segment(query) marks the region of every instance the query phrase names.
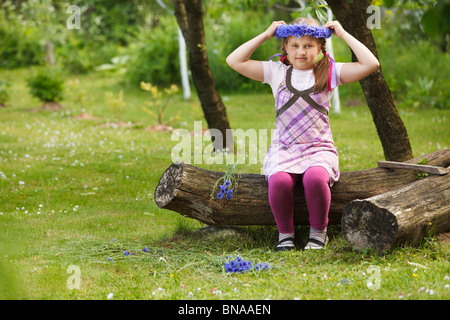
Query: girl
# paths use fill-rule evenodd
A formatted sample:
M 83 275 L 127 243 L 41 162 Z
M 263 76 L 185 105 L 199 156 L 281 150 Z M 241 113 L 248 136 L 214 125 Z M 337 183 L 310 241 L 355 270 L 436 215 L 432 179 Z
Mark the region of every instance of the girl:
M 274 250 L 294 250 L 293 192 L 295 184 L 301 180 L 304 188 L 306 202 L 309 214 L 310 234 L 305 249 L 317 249 L 324 248 L 328 239 L 326 233 L 331 196 L 331 186 L 339 179 L 338 156 L 333 140 L 327 115 L 334 88 L 338 85 L 357 81 L 370 74 L 379 67 L 379 62 L 369 49 L 344 30 L 338 21 L 327 22 L 322 28 L 314 19 L 296 19 L 291 26 L 282 21 L 273 22 L 267 30 L 239 47 L 225 59 L 230 67 L 244 76 L 270 85 L 275 99 L 277 121 L 271 144 L 263 164 L 264 173 L 268 181 L 268 193 L 269 201 L 279 232 L 279 241 Z M 343 39 L 354 53 L 358 61 L 351 63 L 336 63 L 326 52 L 326 38 L 332 34 Z M 280 62 L 250 60 L 251 55 L 262 43 L 275 36 L 283 39 L 283 52 Z

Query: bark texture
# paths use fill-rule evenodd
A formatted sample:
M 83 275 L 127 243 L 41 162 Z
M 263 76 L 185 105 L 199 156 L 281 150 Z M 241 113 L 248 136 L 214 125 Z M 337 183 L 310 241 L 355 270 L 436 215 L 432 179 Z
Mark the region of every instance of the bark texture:
M 201 0 L 174 0 L 174 10 L 177 21 L 185 39 L 189 54 L 189 67 L 192 73 L 192 78 L 200 100 L 203 112 L 212 136 L 214 149 L 219 150 L 226 148 L 233 152 L 234 145 L 232 134 L 230 128 L 225 106 L 217 90 L 213 76 L 209 66 L 206 47 L 204 26 L 203 21 L 203 9 Z
M 216 181 L 223 176 L 224 172 L 216 172 L 181 163 L 174 163 L 163 173 L 154 193 L 156 203 L 159 207 L 174 211 L 191 218 L 199 220 L 206 224 L 226 226 L 233 225 L 275 225 L 275 223 L 268 199 L 268 186 L 264 176 L 256 174 L 238 174 L 239 184 L 234 196 L 231 200 L 219 199 L 214 196 L 210 197 L 211 192 Z M 355 200 L 368 198 L 400 188 L 417 181 L 414 171 L 399 169 L 372 168 L 366 170 L 342 172 L 340 180 L 336 182 L 332 188 L 332 198 L 329 219 L 329 224 L 340 224 L 345 206 Z M 309 225 L 309 218 L 302 185 L 300 182 L 295 189 L 294 223 L 298 225 Z M 445 149 L 408 161 L 408 163 L 417 163 L 426 157 L 429 165 L 447 167 L 450 163 L 450 149 Z M 435 192 L 431 187 L 429 193 Z
M 450 231 L 450 174 L 428 176 L 424 179 L 413 182 L 395 190 L 362 200 L 356 200 L 349 203 L 344 210 L 342 220 L 342 232 L 351 245 L 358 250 L 368 248 L 380 250 L 386 250 L 399 243 L 408 243 L 417 244 L 430 231 L 436 233 Z
M 389 88 L 384 78 L 381 66 L 374 72 L 368 76 L 360 80 L 363 91 L 381 142 L 386 160 L 393 161 L 406 161 L 413 157 L 412 151 L 407 131 L 400 117 L 396 108 Z M 369 16 L 367 9 L 371 2 L 370 0 L 355 0 L 350 3 L 346 0 L 329 0 L 327 2 L 336 18 L 340 22 L 344 29 L 352 35 L 362 43 L 378 58 L 376 46 L 371 30 L 367 26 L 367 20 Z M 352 62 L 358 61 L 352 51 Z

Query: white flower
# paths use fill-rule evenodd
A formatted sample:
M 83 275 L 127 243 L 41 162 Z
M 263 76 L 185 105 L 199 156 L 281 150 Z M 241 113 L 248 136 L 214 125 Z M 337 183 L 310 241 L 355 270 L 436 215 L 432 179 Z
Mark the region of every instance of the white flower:
M 113 295 L 113 293 L 109 293 L 107 296 L 108 301 L 109 300 L 112 299 Z

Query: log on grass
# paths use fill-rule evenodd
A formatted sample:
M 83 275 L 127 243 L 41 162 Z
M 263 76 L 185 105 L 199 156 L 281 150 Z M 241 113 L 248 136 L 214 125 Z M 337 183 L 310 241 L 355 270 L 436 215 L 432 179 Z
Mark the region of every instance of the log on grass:
M 346 205 L 343 213 L 341 226 L 344 237 L 356 250 L 368 249 L 386 250 L 397 244 L 406 243 L 417 244 L 428 232 L 438 233 L 450 231 L 450 174 L 444 175 L 435 175 L 416 181 L 394 190 L 362 200 L 355 200 Z
M 182 163 L 173 163 L 162 175 L 154 194 L 155 202 L 159 207 L 177 212 L 182 215 L 198 220 L 208 225 L 230 226 L 259 225 L 275 225 L 275 223 L 268 199 L 268 185 L 263 174 L 238 174 L 239 184 L 235 195 L 231 200 L 219 199 L 210 196 L 213 187 L 216 182 L 225 173 L 208 170 Z M 409 170 L 377 168 L 365 169 L 365 170 L 341 172 L 341 177 L 332 188 L 332 198 L 329 216 L 329 224 L 341 224 L 342 215 L 345 205 L 354 200 L 367 198 L 393 190 L 416 181 L 416 177 L 413 171 Z M 302 186 L 300 182 L 296 187 L 294 198 L 294 224 L 299 225 L 309 225 L 309 218 Z M 450 149 L 444 149 L 408 161 L 408 163 L 417 163 L 426 157 L 429 165 L 446 167 L 450 161 Z

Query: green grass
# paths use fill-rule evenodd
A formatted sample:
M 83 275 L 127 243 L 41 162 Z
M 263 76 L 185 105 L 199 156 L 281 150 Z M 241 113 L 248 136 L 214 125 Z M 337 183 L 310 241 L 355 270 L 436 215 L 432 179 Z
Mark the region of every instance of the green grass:
M 418 246 L 406 245 L 392 249 L 382 256 L 367 252 L 354 252 L 341 234 L 338 226 L 330 227 L 331 242 L 325 250 L 317 252 L 300 250 L 276 254 L 272 251 L 277 235 L 276 227 L 243 227 L 242 232 L 229 235 L 202 233 L 195 231 L 203 226 L 200 222 L 185 218 L 174 212 L 158 209 L 153 198 L 154 190 L 163 172 L 171 163 L 171 150 L 178 143 L 171 140 L 171 132 L 146 132 L 145 127 L 156 122 L 141 110 L 147 98 L 146 93 L 138 88 L 123 88 L 114 78 L 95 74 L 80 76 L 80 88 L 86 91 L 82 106 L 69 96 L 63 103 L 68 111 L 35 113 L 28 110 L 41 106 L 40 102 L 29 96 L 25 81 L 31 70 L 0 71 L 0 76 L 12 81 L 11 106 L 0 110 L 0 299 L 106 299 L 111 292 L 115 299 L 400 299 L 449 299 L 450 246 L 430 235 Z M 340 155 L 340 166 L 343 171 L 376 167 L 376 161 L 383 159 L 382 149 L 367 106 L 347 108 L 343 100 L 342 114 L 331 114 L 331 124 Z M 433 109 L 401 109 L 400 113 L 407 127 L 415 156 L 450 147 L 449 119 L 450 111 Z M 273 99 L 270 94 L 223 96 L 231 125 L 235 129 L 272 129 L 274 125 Z M 193 121 L 201 119 L 192 107 L 200 108 L 197 98 L 184 102 L 179 94 L 169 106 L 165 115 L 173 127 L 193 131 Z M 256 262 L 270 262 L 271 270 L 239 274 L 226 273 L 223 266 L 228 257 L 237 257 Z M 103 94 L 107 91 L 117 92 L 122 88 L 127 105 L 120 115 L 122 119 L 135 125 L 130 127 L 103 126 L 118 119 L 105 102 Z M 297 243 L 300 248 L 306 240 L 308 227 L 297 227 Z M 260 173 L 260 165 L 246 164 L 238 167 L 239 172 Z M 379 275 L 379 290 L 370 289 L 367 285 L 375 275 Z M 79 270 L 80 288 L 74 288 L 73 275 L 73 266 Z M 79 120 L 74 117 L 82 112 L 94 115 L 95 120 Z M 224 165 L 202 165 L 207 169 L 224 171 Z M 123 251 L 129 251 L 134 255 L 125 256 Z

